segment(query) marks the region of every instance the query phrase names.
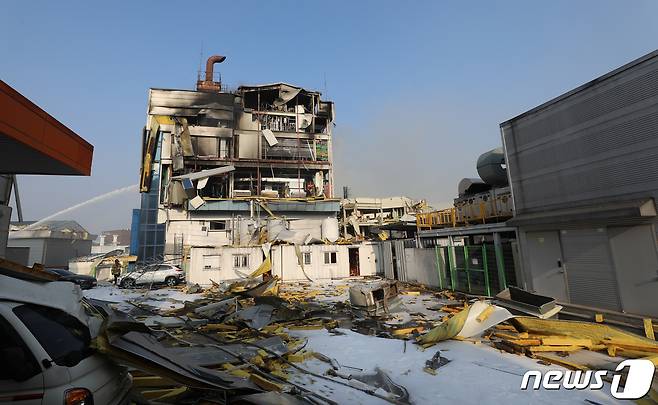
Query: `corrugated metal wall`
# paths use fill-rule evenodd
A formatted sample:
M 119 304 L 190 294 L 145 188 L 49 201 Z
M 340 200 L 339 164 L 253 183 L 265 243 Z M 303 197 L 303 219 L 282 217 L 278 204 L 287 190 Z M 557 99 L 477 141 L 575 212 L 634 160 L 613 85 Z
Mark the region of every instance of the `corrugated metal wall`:
M 564 263 L 566 267 L 570 302 L 577 304 L 616 310 L 622 310 L 617 283 L 609 247 L 608 236 L 604 227 L 596 229 L 585 229 L 561 231 L 560 236 L 562 244 Z
M 395 264 L 397 272 L 398 277 L 397 279 L 401 281 L 408 281 L 406 270 L 405 249 L 405 245 L 404 240 L 393 240 L 394 253 L 395 257 Z
M 395 279 L 393 267 L 392 245 L 392 241 L 386 241 L 381 243 L 382 258 L 383 262 L 384 276 L 389 279 Z
M 658 102 L 658 52 L 632 66 L 590 83 L 564 97 L 557 103 L 549 103 L 501 125 L 511 179 L 517 214 L 585 204 L 593 202 L 615 200 L 637 196 L 658 196 Z

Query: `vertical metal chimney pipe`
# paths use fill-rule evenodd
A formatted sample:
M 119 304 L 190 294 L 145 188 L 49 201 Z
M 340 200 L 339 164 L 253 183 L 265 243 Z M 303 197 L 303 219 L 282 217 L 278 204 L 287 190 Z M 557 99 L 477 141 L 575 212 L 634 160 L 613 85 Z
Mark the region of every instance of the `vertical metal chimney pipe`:
M 206 64 L 205 81 L 208 82 L 213 82 L 214 66 L 215 63 L 222 63 L 226 58 L 226 56 L 216 55 L 214 55 L 209 57 Z

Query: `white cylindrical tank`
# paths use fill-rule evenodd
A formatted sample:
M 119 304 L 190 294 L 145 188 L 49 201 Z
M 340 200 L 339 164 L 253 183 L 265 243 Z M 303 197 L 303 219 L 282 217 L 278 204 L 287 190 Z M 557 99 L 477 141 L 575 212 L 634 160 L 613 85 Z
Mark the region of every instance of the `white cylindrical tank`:
M 322 238 L 327 240 L 332 243 L 337 241 L 339 237 L 339 224 L 337 219 L 331 217 L 323 219 L 321 226 Z
M 267 221 L 267 229 L 268 241 L 270 242 L 274 241 L 280 232 L 287 229 L 287 222 L 285 219 L 275 218 L 269 218 Z

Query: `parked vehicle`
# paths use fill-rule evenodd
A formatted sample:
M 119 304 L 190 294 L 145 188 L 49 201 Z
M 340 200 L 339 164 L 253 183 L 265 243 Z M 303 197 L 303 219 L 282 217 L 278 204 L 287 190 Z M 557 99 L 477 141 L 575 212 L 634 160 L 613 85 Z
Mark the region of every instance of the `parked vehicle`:
M 175 265 L 167 264 L 152 264 L 128 273 L 120 279 L 119 284 L 122 287 L 132 287 L 140 285 L 165 284 L 169 286 L 173 286 L 185 281 L 185 274 L 183 270 Z
M 51 273 L 60 276 L 60 280 L 73 282 L 81 287 L 81 289 L 91 289 L 97 285 L 97 279 L 94 277 L 86 275 L 77 274 L 64 269 L 47 269 L 45 270 Z
M 90 333 L 88 328 L 74 316 L 59 309 L 35 304 L 10 301 L 0 301 L 0 365 L 0 403 L 19 403 L 23 405 L 42 404 L 63 404 L 67 405 L 96 404 L 127 404 L 132 381 L 131 377 L 125 368 L 117 365 L 102 355 L 95 353 L 90 347 Z

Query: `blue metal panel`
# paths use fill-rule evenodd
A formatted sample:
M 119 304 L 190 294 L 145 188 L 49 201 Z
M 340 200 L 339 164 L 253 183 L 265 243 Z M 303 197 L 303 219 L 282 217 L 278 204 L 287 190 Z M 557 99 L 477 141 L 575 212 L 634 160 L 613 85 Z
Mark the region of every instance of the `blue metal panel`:
M 130 252 L 133 256 L 138 254 L 139 240 L 138 235 L 139 237 L 139 231 L 140 215 L 141 209 L 133 209 L 132 212 L 131 230 L 130 243 Z

